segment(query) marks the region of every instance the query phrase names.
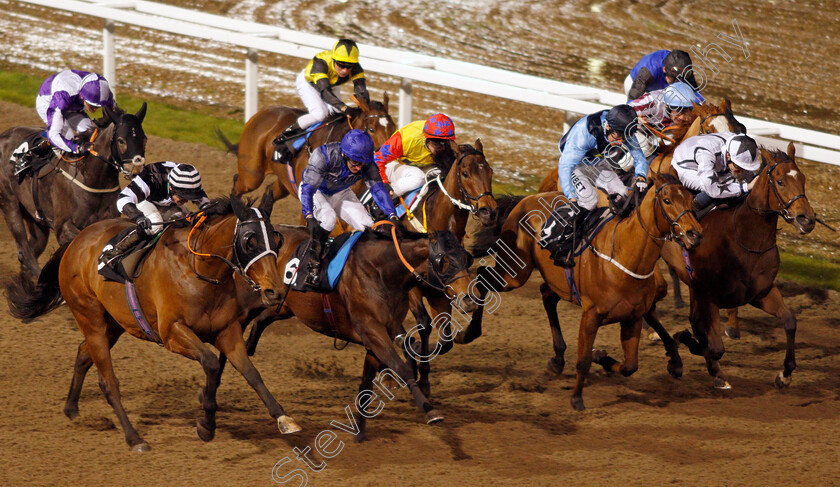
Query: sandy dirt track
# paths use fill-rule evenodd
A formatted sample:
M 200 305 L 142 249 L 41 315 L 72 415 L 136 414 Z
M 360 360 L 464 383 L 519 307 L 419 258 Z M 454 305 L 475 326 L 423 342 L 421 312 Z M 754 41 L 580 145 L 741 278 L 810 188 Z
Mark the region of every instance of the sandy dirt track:
M 447 419 L 437 426 L 426 426 L 405 390 L 369 426 L 370 442 L 359 445 L 340 432 L 345 448 L 319 473 L 309 472 L 309 485 L 615 485 L 709 484 L 726 485 L 837 484 L 840 480 L 840 377 L 840 300 L 836 292 L 785 285 L 786 299 L 799 318 L 798 365 L 791 388 L 778 392 L 771 384 L 784 355 L 781 323 L 755 310 L 743 311 L 744 338 L 727 342 L 723 366 L 734 389 L 714 392 L 703 361 L 682 349 L 686 375 L 678 381 L 667 376 L 663 348 L 643 342 L 640 370 L 630 378 L 608 376 L 596 366 L 584 394 L 588 410 L 578 414 L 569 407 L 579 309 L 561 302 L 561 322 L 569 347 L 566 370 L 560 378 L 549 378 L 544 369 L 551 352 L 550 335 L 537 290 L 538 276 L 522 289 L 502 296 L 502 309 L 485 319 L 484 337 L 433 361 L 433 401 Z M 304 429 L 300 434 L 281 437 L 256 395 L 237 374 L 227 371 L 218 395 L 220 407 L 216 439 L 204 444 L 195 436 L 195 423 L 201 413 L 196 395 L 204 379 L 199 365 L 151 344 L 125 336 L 112 350 L 125 406 L 136 427 L 154 449 L 146 456 L 129 452 L 115 418 L 97 386 L 95 372 L 89 373 L 80 402 L 81 417 L 71 422 L 61 413 L 81 335 L 66 307 L 26 325 L 9 317 L 4 299 L 0 303 L 0 401 L 4 406 L 0 418 L 0 485 L 272 485 L 272 466 L 285 457 L 294 458 L 292 447 L 304 448 L 334 420 L 342 420 L 357 391 L 364 352 L 358 346 L 336 352 L 331 339 L 315 334 L 293 320 L 270 326 L 254 359 L 270 390 Z M 232 157 L 210 148 L 151 138 L 149 159 L 193 162 L 200 168 L 211 194 L 227 192 L 235 164 Z M 0 228 L 0 274 L 4 283 L 19 269 L 10 236 L 4 224 Z M 37 123 L 32 110 L 0 102 L 0 131 L 19 123 Z M 686 311 L 673 309 L 666 299 L 662 320 L 672 332 L 687 327 Z M 289 198 L 276 205 L 275 222 L 295 222 L 299 206 Z M 596 346 L 620 354 L 616 325 L 601 330 Z

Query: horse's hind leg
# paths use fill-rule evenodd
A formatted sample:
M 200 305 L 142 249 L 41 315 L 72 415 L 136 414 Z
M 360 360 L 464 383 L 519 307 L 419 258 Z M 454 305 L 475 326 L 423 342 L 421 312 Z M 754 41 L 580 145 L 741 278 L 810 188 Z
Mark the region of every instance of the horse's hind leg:
M 245 343 L 243 339 L 241 327 L 238 322 L 230 325 L 220 332 L 215 341 L 216 348 L 222 353 L 226 355 L 231 364 L 240 372 L 248 383 L 256 392 L 268 409 L 271 417 L 276 420 L 280 433 L 287 434 L 298 432 L 302 429 L 286 414 L 284 410 L 267 388 L 261 376 L 247 355 Z
M 83 340 L 79 345 L 74 367 L 74 372 L 64 409 L 64 414 L 71 420 L 75 419 L 79 414 L 78 403 L 84 380 L 89 369 L 93 363 L 91 355 L 88 349 L 87 341 Z M 107 331 L 109 342 L 109 348 L 112 348 L 124 331 L 123 327 L 117 326 L 110 326 Z
M 108 328 L 105 317 L 105 309 L 97 303 L 84 309 L 75 308 L 70 306 L 79 327 L 85 336 L 87 350 L 96 366 L 100 376 L 99 384 L 108 402 L 112 407 L 120 422 L 125 435 L 126 441 L 132 450 L 140 452 L 149 451 L 150 447 L 140 436 L 131 423 L 121 403 L 119 384 L 113 369 Z
M 18 260 L 21 264 L 21 274 L 25 277 L 32 280 L 37 279 L 40 273 L 40 268 L 37 262 L 37 257 L 30 246 L 23 215 L 25 211 L 16 201 L 9 201 L 5 199 L 0 199 L 8 228 L 16 243 Z
M 374 354 L 368 351 L 365 358 L 362 379 L 359 388 L 359 392 L 373 390 L 373 381 L 381 364 Z M 366 418 L 376 416 L 365 410 L 365 415 L 361 414 L 361 411 L 357 411 L 356 418 L 358 428 L 358 432 L 354 438 L 355 442 L 359 443 L 367 440 L 366 429 Z
M 782 320 L 786 336 L 786 353 L 784 361 L 784 369 L 775 377 L 775 385 L 780 388 L 790 385 L 792 378 L 792 372 L 796 368 L 795 353 L 795 337 L 797 325 L 796 317 L 784 302 L 781 294 L 777 287 L 773 286 L 769 293 L 764 297 L 750 304 Z
M 682 308 L 686 306 L 686 304 L 682 296 L 680 284 L 681 282 L 678 276 L 677 272 L 669 267 L 668 269 L 672 280 L 674 297 L 674 306 L 677 308 Z
M 732 308 L 726 310 L 727 314 L 727 327 L 725 331 L 726 336 L 730 338 L 736 340 L 741 338 L 738 315 L 738 308 Z M 771 312 L 770 314 L 775 314 Z
M 642 320 L 632 320 L 630 321 L 622 321 L 620 325 L 620 330 L 621 342 L 624 355 L 624 363 L 619 363 L 614 359 L 608 356 L 605 351 L 600 350 L 593 353 L 593 361 L 603 367 L 606 371 L 620 373 L 626 377 L 635 373 L 638 368 L 638 349 L 642 326 Z
M 47 225 L 37 222 L 26 214 L 25 221 L 28 229 L 29 239 L 29 244 L 32 251 L 36 258 L 40 256 L 45 249 L 48 242 L 49 234 L 49 228 Z
M 553 374 L 558 375 L 562 374 L 565 366 L 565 359 L 564 355 L 567 347 L 563 337 L 559 322 L 559 318 L 557 312 L 557 306 L 560 300 L 560 296 L 553 292 L 545 282 L 540 287 L 544 308 L 546 312 L 553 339 L 553 345 L 555 356 L 549 359 L 548 366 L 548 371 Z

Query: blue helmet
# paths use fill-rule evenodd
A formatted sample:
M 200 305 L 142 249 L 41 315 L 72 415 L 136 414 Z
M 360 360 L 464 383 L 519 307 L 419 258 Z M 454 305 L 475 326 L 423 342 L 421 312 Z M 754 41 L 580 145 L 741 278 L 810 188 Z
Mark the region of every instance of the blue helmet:
M 364 130 L 354 129 L 345 134 L 340 143 L 340 149 L 345 156 L 354 161 L 364 164 L 368 164 L 374 162 L 374 143 L 371 137 Z
M 666 105 L 670 107 L 691 108 L 693 102 L 697 102 L 697 96 L 693 88 L 687 83 L 678 81 L 666 87 L 663 99 Z

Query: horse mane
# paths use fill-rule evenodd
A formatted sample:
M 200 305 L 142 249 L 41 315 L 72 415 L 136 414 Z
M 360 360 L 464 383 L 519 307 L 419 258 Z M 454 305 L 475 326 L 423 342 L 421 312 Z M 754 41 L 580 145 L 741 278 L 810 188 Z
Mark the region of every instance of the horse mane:
M 682 185 L 682 183 L 677 177 L 672 174 L 668 172 L 661 172 L 663 173 L 658 173 L 658 176 L 662 178 L 664 183 L 673 183 Z
M 222 196 L 211 199 L 209 203 L 205 204 L 202 210 L 208 218 L 218 216 L 225 216 L 233 213 L 233 208 L 231 200 L 231 196 Z M 254 201 L 253 198 L 246 198 L 243 204 L 246 206 L 252 206 Z
M 478 150 L 473 146 L 469 144 L 459 144 L 459 149 L 462 154 L 462 157 L 473 154 L 477 154 L 483 156 L 484 156 L 483 152 Z

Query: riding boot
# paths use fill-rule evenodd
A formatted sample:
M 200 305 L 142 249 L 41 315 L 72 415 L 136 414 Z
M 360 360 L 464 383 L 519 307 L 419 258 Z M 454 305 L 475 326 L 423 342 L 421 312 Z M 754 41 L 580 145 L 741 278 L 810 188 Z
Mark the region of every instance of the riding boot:
M 694 198 L 692 202 L 692 210 L 695 216 L 698 221 L 702 219 L 707 214 L 716 207 L 712 198 L 704 192 L 699 192 Z
M 290 125 L 279 135 L 273 140 L 274 148 L 275 146 L 274 160 L 282 164 L 287 164 L 291 159 L 294 153 L 294 150 L 292 146 L 292 141 L 298 136 L 301 129 L 297 121 L 295 121 Z
M 128 250 L 129 250 L 139 243 L 145 240 L 145 232 L 136 227 L 128 233 L 111 248 L 104 251 L 100 257 L 100 262 L 112 268 L 114 264 L 120 260 Z
M 309 247 L 307 252 L 309 259 L 306 280 L 307 284 L 315 288 L 320 288 L 321 261 L 326 238 L 330 233 L 319 226 L 311 233 Z
M 29 169 L 33 168 L 37 169 L 44 166 L 38 163 L 47 163 L 52 156 L 51 146 L 48 140 L 42 139 L 40 143 L 34 146 L 27 152 L 18 156 L 15 161 L 14 175 L 18 176 L 19 184 L 27 174 Z

